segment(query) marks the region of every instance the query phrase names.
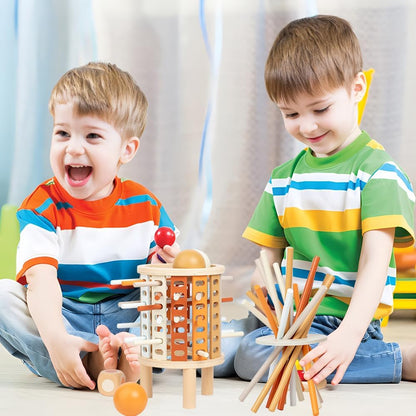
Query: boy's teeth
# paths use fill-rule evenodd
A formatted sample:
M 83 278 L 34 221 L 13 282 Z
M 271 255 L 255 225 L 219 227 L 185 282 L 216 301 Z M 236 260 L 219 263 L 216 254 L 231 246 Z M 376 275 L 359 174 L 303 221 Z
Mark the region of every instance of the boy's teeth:
M 68 173 L 71 178 L 71 179 L 79 181 L 85 179 L 89 175 L 91 171 L 91 167 L 87 166 L 69 166 Z

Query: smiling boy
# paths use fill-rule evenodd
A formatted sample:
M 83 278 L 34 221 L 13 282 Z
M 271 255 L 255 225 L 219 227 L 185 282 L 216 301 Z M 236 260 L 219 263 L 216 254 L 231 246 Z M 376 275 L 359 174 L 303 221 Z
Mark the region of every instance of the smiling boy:
M 17 282 L 0 280 L 0 341 L 11 354 L 20 359 L 36 374 L 47 378 L 67 387 L 94 389 L 99 372 L 104 369 L 121 369 L 129 382 L 139 380 L 138 347 L 130 347 L 123 341 L 130 335 L 117 329 L 117 323 L 136 321 L 139 314 L 136 310 L 124 310 L 117 307 L 120 301 L 136 300 L 139 295 L 139 289 L 111 284 L 111 280 L 137 278 L 137 266 L 150 261 L 159 262 L 155 252 L 165 261 L 172 262 L 179 249 L 178 244 L 157 249 L 154 242 L 154 233 L 159 226 L 175 227 L 158 199 L 141 184 L 117 177 L 120 167 L 134 159 L 145 125 L 148 101 L 131 76 L 113 64 L 91 63 L 84 66 L 70 70 L 58 81 L 51 94 L 49 108 L 54 120 L 50 154 L 50 161 L 54 177 L 40 185 L 23 202 L 17 214 L 20 225 L 20 239 L 17 255 Z
M 415 197 L 409 180 L 380 144 L 358 127 L 358 104 L 366 92 L 366 80 L 362 70 L 362 57 L 358 40 L 348 22 L 338 17 L 321 15 L 293 21 L 281 30 L 272 47 L 266 64 L 265 75 L 267 92 L 281 112 L 286 130 L 297 140 L 307 146 L 296 157 L 274 170 L 243 236 L 264 248 L 271 263 L 280 262 L 285 273 L 284 248 L 291 245 L 294 249 L 293 280 L 302 292 L 314 256 L 320 256 L 314 287 L 318 288 L 327 272 L 336 277 L 314 320 L 310 332 L 327 335 L 327 339 L 309 352 L 301 361 L 302 366 L 315 360 L 305 377 L 318 383 L 324 379 L 337 383 L 386 383 L 416 379 L 416 346 L 402 349 L 396 342 L 384 343 L 379 321 L 391 313 L 396 272 L 392 246 L 409 246 L 414 244 L 413 215 Z M 235 370 L 242 378 L 251 379 L 270 352 L 270 347 L 256 345 L 256 338 L 271 332 L 263 326 L 249 334 L 243 339 L 235 358 Z M 257 270 L 253 276 L 253 283 L 261 284 Z

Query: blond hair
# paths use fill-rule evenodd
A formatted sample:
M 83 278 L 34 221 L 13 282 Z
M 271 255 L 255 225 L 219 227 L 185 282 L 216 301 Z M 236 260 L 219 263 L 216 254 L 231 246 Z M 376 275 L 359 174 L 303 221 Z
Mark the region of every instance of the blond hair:
M 96 62 L 92 62 L 86 65 L 69 70 L 62 76 L 53 89 L 49 102 L 49 110 L 53 117 L 56 104 L 63 104 L 70 103 L 74 105 L 74 111 L 79 115 L 96 115 L 114 126 L 123 138 L 136 136 L 140 138 L 145 127 L 148 107 L 147 99 L 130 74 L 120 69 L 115 64 Z
M 349 87 L 358 73 L 362 70 L 362 56 L 359 42 L 350 25 L 346 20 L 335 16 L 323 15 L 318 15 L 313 17 L 304 18 L 293 21 L 280 31 L 270 51 L 265 68 L 265 81 L 268 94 L 274 102 L 286 102 L 294 98 L 301 93 L 306 93 L 310 95 L 318 95 L 339 87 Z

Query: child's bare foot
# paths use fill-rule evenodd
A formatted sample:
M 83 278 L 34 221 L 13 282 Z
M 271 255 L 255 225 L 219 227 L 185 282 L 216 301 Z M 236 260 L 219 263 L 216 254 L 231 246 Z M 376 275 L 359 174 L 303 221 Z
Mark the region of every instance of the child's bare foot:
M 402 356 L 403 360 L 402 367 L 402 379 L 409 381 L 416 381 L 416 345 L 411 345 L 402 347 Z
M 126 342 L 126 339 L 132 337 L 132 334 L 125 332 L 123 332 L 116 335 L 121 345 L 122 351 L 119 361 L 118 369 L 122 371 L 125 374 L 127 381 L 131 381 L 135 382 L 139 380 L 140 376 L 140 364 L 138 360 L 138 357 L 140 353 L 140 346 L 132 344 Z
M 108 328 L 104 325 L 99 325 L 96 329 L 96 333 L 99 337 L 99 350 L 102 356 L 103 360 L 103 365 L 104 369 L 117 369 L 118 365 L 118 355 L 119 349 L 121 345 L 116 335 L 112 334 Z

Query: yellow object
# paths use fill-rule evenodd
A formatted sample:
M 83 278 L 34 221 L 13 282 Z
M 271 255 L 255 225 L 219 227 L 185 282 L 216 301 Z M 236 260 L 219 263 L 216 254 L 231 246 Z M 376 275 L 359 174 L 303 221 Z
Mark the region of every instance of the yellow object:
M 17 206 L 6 204 L 1 207 L 0 226 L 0 279 L 3 278 L 15 279 L 16 273 L 16 252 L 19 239 L 19 224 L 16 216 Z
M 176 257 L 173 263 L 174 268 L 204 268 L 210 266 L 208 258 L 205 253 L 198 250 L 182 250 Z
M 400 276 L 400 274 L 397 278 L 396 285 L 393 295 L 393 305 L 394 309 L 412 309 L 416 310 L 416 278 L 412 277 Z M 382 326 L 386 326 L 388 322 L 388 317 L 382 319 Z
M 373 75 L 375 71 L 371 68 L 363 72 L 366 78 L 367 84 L 366 92 L 361 100 L 358 104 L 358 124 L 360 124 L 363 115 L 367 100 L 368 96 L 368 93 L 372 79 Z

